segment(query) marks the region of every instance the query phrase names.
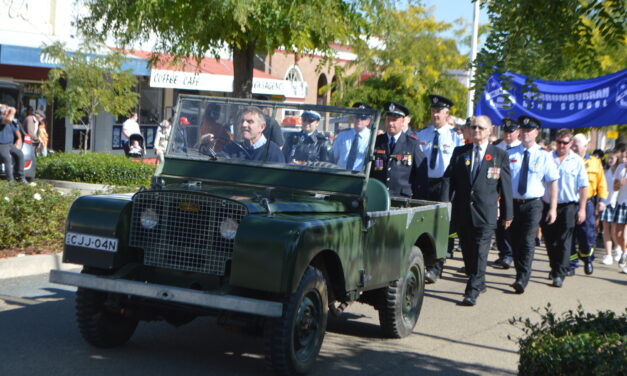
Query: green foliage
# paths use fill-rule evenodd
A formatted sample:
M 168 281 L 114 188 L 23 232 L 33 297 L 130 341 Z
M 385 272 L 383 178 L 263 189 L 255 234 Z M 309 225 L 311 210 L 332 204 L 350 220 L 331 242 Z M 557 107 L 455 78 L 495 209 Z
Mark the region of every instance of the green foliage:
M 78 24 L 80 30 L 88 36 L 104 40 L 110 35 L 123 47 L 138 41 L 147 41 L 154 37 L 156 41 L 153 51 L 180 57 L 193 56 L 200 60 L 208 51 L 218 57 L 221 49 L 228 47 L 233 51 L 234 69 L 234 96 L 250 97 L 252 85 L 252 68 L 256 53 L 273 53 L 276 48 L 284 48 L 296 52 L 311 52 L 315 50 L 326 55 L 333 51 L 329 44 L 334 42 L 347 43 L 358 40 L 359 36 L 371 33 L 381 21 L 380 11 L 390 6 L 390 0 L 319 0 L 295 1 L 273 0 L 212 0 L 200 1 L 178 0 L 141 0 L 129 1 L 107 0 L 88 0 L 86 4 L 88 11 Z
M 139 95 L 133 91 L 137 83 L 137 79 L 130 70 L 122 70 L 124 58 L 120 53 L 112 51 L 105 53 L 99 52 L 89 42 L 82 45 L 78 51 L 68 52 L 60 41 L 43 47 L 42 53 L 57 61 L 61 67 L 50 70 L 47 81 L 43 85 L 45 94 L 55 106 L 55 117 L 60 118 L 68 117 L 72 123 L 82 122 L 84 117 L 88 119 L 89 131 L 92 131 L 92 119 L 101 109 L 115 116 L 125 115 L 136 106 Z
M 37 163 L 37 178 L 60 180 L 121 186 L 138 186 L 142 185 L 149 186 L 151 177 L 154 172 L 154 166 L 131 160 L 120 154 L 115 155 L 104 153 L 55 153 L 45 157 L 39 157 Z
M 465 86 L 447 72 L 451 70 L 463 70 L 469 62 L 466 57 L 459 54 L 455 40 L 441 38 L 439 34 L 451 28 L 450 24 L 435 21 L 433 15 L 422 7 L 410 5 L 406 11 L 393 10 L 389 12 L 393 27 L 388 28 L 380 39 L 386 42 L 384 48 L 359 45 L 355 47 L 358 57 L 357 61 L 346 70 L 339 70 L 341 79 L 336 82 L 332 99 L 335 104 L 350 105 L 356 102 L 366 102 L 378 108 L 382 108 L 385 101 L 394 101 L 404 104 L 410 109 L 413 123 L 417 128 L 430 121 L 428 94 L 439 94 L 451 98 L 456 104 L 452 113 L 465 118 L 467 91 Z M 364 72 L 371 76 L 362 81 Z
M 65 219 L 70 205 L 77 196 L 77 193 L 65 194 L 61 193 L 50 185 L 41 183 L 26 185 L 6 182 L 3 179 L 0 183 L 0 229 L 0 249 L 10 248 L 14 249 L 19 248 L 35 247 L 39 250 L 48 249 L 57 250 L 62 247 Z
M 510 71 L 545 80 L 574 80 L 591 78 L 621 70 L 627 66 L 627 38 L 626 34 L 627 4 L 624 0 L 497 0 L 487 1 L 483 0 L 483 6 L 487 10 L 490 20 L 490 33 L 483 48 L 477 56 L 477 73 L 475 78 L 478 96 L 483 86 L 492 73 Z
M 627 367 L 627 312 L 619 316 L 611 311 L 600 311 L 595 314 L 585 312 L 580 304 L 576 311 L 570 310 L 559 317 L 552 311 L 550 303 L 546 308 L 539 323 L 532 323 L 530 319 L 514 318 L 509 322 L 521 328 L 526 335 L 518 339 L 520 350 L 519 375 L 618 375 L 623 373 Z M 535 309 L 536 313 L 540 314 L 539 309 Z

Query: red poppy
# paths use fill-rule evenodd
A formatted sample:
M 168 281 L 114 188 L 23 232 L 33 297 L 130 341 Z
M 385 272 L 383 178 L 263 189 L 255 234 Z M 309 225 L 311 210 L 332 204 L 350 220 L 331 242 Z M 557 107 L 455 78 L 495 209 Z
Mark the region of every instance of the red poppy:
M 486 154 L 485 157 L 486 161 L 488 161 L 492 160 L 492 156 L 490 154 Z

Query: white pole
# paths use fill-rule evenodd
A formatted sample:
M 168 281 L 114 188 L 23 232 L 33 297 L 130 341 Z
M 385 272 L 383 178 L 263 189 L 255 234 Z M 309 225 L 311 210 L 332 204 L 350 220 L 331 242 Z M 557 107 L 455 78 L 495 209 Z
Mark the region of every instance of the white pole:
M 480 4 L 481 0 L 475 0 L 474 5 L 473 30 L 472 36 L 471 55 L 471 64 L 473 64 L 476 59 L 477 54 L 478 42 L 478 33 L 480 13 Z M 469 92 L 468 90 L 467 113 L 467 117 L 473 116 L 474 102 L 474 90 L 471 90 L 471 84 L 474 77 L 474 66 L 471 66 L 468 77 L 468 84 Z

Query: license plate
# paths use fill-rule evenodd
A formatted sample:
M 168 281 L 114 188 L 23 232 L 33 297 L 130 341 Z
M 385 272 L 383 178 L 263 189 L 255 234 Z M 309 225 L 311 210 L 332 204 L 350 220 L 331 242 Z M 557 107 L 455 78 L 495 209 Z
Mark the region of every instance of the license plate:
M 100 250 L 112 252 L 117 252 L 118 239 L 112 238 L 101 237 L 83 234 L 78 233 L 68 232 L 65 238 L 65 244 L 68 245 Z

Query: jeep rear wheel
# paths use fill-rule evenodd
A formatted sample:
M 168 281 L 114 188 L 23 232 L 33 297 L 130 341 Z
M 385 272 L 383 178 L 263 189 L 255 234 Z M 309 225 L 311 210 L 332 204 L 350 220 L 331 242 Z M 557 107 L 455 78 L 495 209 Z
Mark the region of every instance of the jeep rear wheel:
M 285 305 L 282 318 L 267 320 L 265 329 L 266 359 L 275 373 L 282 375 L 303 374 L 309 371 L 312 367 L 320 350 L 325 333 L 328 313 L 328 299 L 326 282 L 321 272 L 316 268 L 308 267 L 303 276 L 295 293 L 291 295 Z
M 413 247 L 412 251 L 409 256 L 406 271 L 399 280 L 393 281 L 387 288 L 383 289 L 383 299 L 378 308 L 380 324 L 385 335 L 394 338 L 402 338 L 407 336 L 411 333 L 417 322 L 421 309 L 424 296 L 424 261 L 422 253 L 418 247 Z
M 125 299 L 124 297 L 103 292 L 82 288 L 78 288 L 76 295 L 76 314 L 78 326 L 82 337 L 92 346 L 105 348 L 118 346 L 127 342 L 133 334 L 138 324 L 138 320 L 133 318 L 127 317 L 107 307 L 106 303 L 108 299 L 113 299 L 121 300 Z

